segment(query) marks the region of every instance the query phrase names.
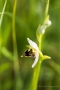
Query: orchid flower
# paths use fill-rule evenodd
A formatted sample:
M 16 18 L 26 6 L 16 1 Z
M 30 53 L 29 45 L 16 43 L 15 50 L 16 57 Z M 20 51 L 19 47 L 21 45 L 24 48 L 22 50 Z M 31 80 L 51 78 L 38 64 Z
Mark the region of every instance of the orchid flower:
M 35 53 L 36 51 L 35 55 L 35 59 L 32 65 L 32 68 L 36 65 L 39 59 L 39 54 L 41 58 L 42 56 L 42 60 L 49 59 L 50 59 L 52 58 L 46 55 L 43 55 L 41 51 L 39 49 L 37 44 L 28 38 L 27 39 L 27 40 L 29 44 L 30 48 L 34 49 Z
M 29 42 L 30 47 L 34 49 L 36 53 L 34 63 L 32 64 L 32 68 L 37 64 L 39 57 L 39 53 L 42 57 L 43 55 L 41 51 L 40 51 L 37 44 L 28 38 L 27 37 L 28 44 Z

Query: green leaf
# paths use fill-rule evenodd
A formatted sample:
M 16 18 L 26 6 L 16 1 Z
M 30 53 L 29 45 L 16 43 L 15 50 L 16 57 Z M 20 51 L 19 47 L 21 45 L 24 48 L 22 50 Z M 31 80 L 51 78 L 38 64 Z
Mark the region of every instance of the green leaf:
M 6 6 L 7 0 L 5 0 L 4 6 L 1 14 L 0 21 L 0 28 L 1 26 L 3 17 Z
M 8 58 L 12 60 L 13 60 L 13 56 L 11 52 L 10 52 L 4 47 L 1 48 L 1 53 Z
M 1 65 L 0 66 L 0 74 L 4 72 L 5 71 L 10 68 L 11 64 L 9 63 L 5 63 Z

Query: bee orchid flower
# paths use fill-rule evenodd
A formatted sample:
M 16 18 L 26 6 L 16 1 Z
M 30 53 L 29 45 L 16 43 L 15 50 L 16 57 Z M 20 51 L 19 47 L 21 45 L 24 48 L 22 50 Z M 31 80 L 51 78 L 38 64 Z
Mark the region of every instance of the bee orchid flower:
M 34 49 L 35 53 L 36 51 L 35 55 L 35 59 L 32 65 L 32 69 L 37 63 L 39 58 L 39 53 L 42 57 L 43 55 L 41 51 L 40 51 L 37 44 L 28 38 L 27 39 L 27 40 L 29 44 L 30 48 Z
M 29 49 L 25 51 L 23 55 L 21 57 L 25 56 L 26 57 L 31 57 L 35 59 L 32 65 L 32 68 L 34 68 L 37 63 L 39 59 L 39 55 L 41 57 L 41 61 L 40 62 L 43 60 L 47 59 L 51 59 L 52 58 L 46 55 L 43 55 L 41 51 L 39 49 L 38 45 L 33 41 L 28 38 L 27 39 L 27 40 L 29 44 L 28 49 L 29 47 Z

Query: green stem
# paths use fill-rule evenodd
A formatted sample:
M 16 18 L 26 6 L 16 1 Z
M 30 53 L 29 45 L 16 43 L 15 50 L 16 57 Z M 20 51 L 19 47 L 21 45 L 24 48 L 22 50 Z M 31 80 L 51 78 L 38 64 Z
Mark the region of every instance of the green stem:
M 47 17 L 49 8 L 49 1 L 51 0 L 47 0 L 46 5 L 45 11 L 45 15 L 44 19 Z
M 32 82 L 30 83 L 29 90 L 37 90 L 38 79 L 39 77 L 40 69 L 41 63 L 39 63 L 40 59 L 37 64 L 33 69 Z
M 39 46 L 39 48 L 41 52 L 42 40 L 42 35 L 40 35 L 39 41 L 40 39 Z
M 22 86 L 21 82 L 20 73 L 19 67 L 18 54 L 17 47 L 16 40 L 15 27 L 15 18 L 16 8 L 17 0 L 15 0 L 14 3 L 13 11 L 12 22 L 12 27 L 13 39 L 13 48 L 14 60 L 14 66 L 15 78 L 16 83 L 15 88 L 15 90 L 21 90 L 21 84 Z

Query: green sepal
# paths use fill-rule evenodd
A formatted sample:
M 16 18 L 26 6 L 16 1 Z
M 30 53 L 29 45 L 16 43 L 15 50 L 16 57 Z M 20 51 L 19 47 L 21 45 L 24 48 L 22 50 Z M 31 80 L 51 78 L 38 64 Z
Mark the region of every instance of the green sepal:
M 42 60 L 49 59 L 51 59 L 51 57 L 46 55 L 45 54 L 42 58 Z

